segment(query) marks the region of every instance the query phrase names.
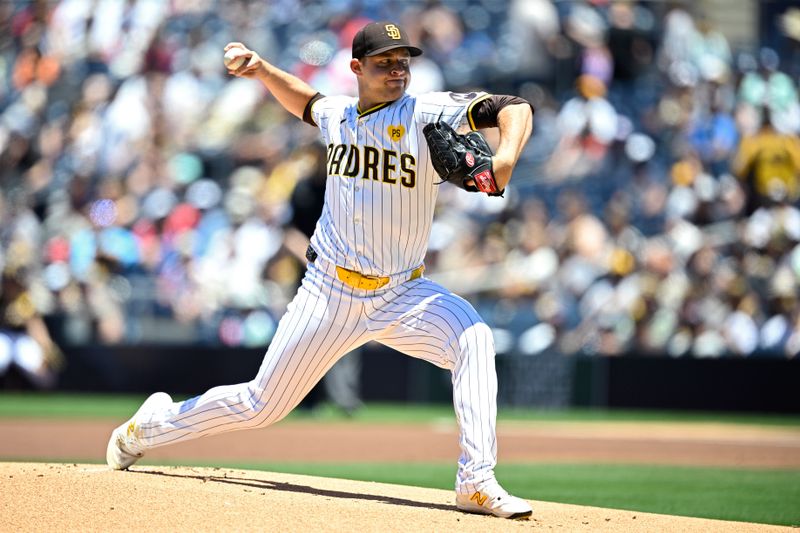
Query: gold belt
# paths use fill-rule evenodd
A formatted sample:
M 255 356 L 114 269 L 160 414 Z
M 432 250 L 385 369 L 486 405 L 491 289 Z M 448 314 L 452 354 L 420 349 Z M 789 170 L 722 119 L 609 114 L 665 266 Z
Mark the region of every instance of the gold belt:
M 342 282 L 354 288 L 365 290 L 376 290 L 386 285 L 390 282 L 390 277 L 385 277 L 365 275 L 355 271 L 336 266 L 337 276 Z M 424 270 L 424 265 L 421 265 L 413 270 L 406 282 L 421 277 Z

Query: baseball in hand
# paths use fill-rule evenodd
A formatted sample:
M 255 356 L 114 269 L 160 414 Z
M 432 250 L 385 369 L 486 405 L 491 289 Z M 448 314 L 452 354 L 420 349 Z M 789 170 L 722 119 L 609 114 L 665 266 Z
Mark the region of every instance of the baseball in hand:
M 242 66 L 249 59 L 244 49 L 236 47 L 230 49 L 226 52 L 225 52 L 223 60 L 225 65 L 228 70 L 236 70 Z

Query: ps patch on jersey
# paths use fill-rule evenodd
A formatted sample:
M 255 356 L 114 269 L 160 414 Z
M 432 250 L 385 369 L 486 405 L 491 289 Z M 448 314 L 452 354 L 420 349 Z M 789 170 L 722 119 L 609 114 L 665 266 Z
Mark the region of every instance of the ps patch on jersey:
M 388 125 L 387 132 L 389 137 L 391 141 L 398 142 L 401 140 L 405 133 L 405 127 L 401 124 L 397 125 Z

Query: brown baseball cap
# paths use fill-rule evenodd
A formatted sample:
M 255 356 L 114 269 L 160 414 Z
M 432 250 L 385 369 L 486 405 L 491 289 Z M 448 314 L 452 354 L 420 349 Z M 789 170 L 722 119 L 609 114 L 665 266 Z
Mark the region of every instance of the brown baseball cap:
M 363 57 L 376 55 L 395 48 L 407 48 L 411 56 L 419 56 L 424 52 L 420 49 L 410 45 L 405 31 L 401 29 L 398 25 L 388 21 L 380 21 L 368 24 L 361 29 L 355 36 L 352 43 L 352 57 L 359 59 Z

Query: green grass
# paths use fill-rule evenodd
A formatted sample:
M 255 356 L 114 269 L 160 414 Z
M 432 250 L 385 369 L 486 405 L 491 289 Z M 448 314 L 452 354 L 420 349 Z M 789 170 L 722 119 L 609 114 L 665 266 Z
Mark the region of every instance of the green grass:
M 782 525 L 800 525 L 800 471 L 756 470 L 629 465 L 535 464 L 502 464 L 496 470 L 497 476 L 509 492 L 528 499 L 665 514 Z M 212 463 L 218 466 L 400 484 L 451 490 L 456 468 L 453 464 L 414 463 L 405 465 L 368 463 L 339 464 L 325 463 L 229 463 Z M 209 466 L 211 463 L 192 463 L 196 466 Z
M 551 410 L 539 410 L 501 407 L 498 416 L 499 420 L 516 421 L 635 422 L 648 421 L 715 422 L 719 423 L 800 426 L 800 415 L 722 413 L 585 409 Z M 139 406 L 147 395 L 68 394 L 64 393 L 42 394 L 0 393 L 0 417 L 106 418 L 120 419 L 129 417 Z M 432 422 L 455 419 L 450 405 L 434 405 L 368 404 L 351 420 L 363 423 L 403 423 Z M 297 410 L 289 416 L 289 420 L 341 421 L 346 417 L 330 406 L 323 406 L 312 413 Z

